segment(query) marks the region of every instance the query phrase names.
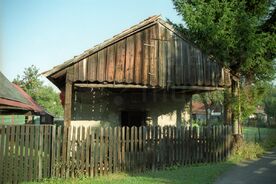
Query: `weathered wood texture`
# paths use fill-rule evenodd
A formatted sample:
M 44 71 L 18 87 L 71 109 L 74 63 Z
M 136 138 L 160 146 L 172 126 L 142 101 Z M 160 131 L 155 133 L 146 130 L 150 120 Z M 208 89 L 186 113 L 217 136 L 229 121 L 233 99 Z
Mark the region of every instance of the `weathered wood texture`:
M 74 81 L 99 83 L 134 84 L 144 85 L 158 87 L 185 86 L 203 86 L 222 87 L 228 85 L 229 72 L 225 72 L 221 66 L 208 58 L 208 57 L 192 44 L 160 23 L 156 23 L 137 32 L 130 34 L 122 39 L 95 52 L 73 65 L 74 71 Z
M 81 127 L 57 127 L 52 125 L 40 126 L 31 126 L 23 125 L 21 126 L 0 126 L 0 183 L 18 183 L 24 181 L 37 181 L 43 178 L 56 177 L 66 178 L 71 177 L 76 177 L 85 175 L 90 177 L 106 175 L 110 173 L 121 172 L 139 172 L 147 170 L 154 170 L 172 166 L 173 164 L 183 165 L 212 162 L 217 162 L 225 160 L 230 154 L 232 140 L 231 135 L 231 127 L 226 126 L 206 127 L 190 129 L 186 127 L 178 127 L 171 126 L 161 127 L 157 126 L 151 127 L 107 127 L 103 128 Z

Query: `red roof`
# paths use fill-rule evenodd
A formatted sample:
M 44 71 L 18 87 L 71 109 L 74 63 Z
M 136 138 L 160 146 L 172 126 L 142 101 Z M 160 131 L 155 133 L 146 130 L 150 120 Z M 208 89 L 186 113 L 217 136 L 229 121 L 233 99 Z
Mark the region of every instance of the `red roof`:
M 204 104 L 200 102 L 192 102 L 192 113 L 201 114 L 205 114 L 206 113 L 205 110 Z
M 29 104 L 24 103 L 14 100 L 2 98 L 0 98 L 0 105 L 7 106 L 12 106 L 7 109 L 11 109 L 11 107 L 14 107 L 15 109 L 19 109 L 23 110 L 32 111 L 35 113 L 42 114 L 46 114 L 45 110 L 34 101 L 24 90 L 15 84 L 12 84 L 15 89 L 20 93 L 23 98 L 25 98 L 28 103 Z

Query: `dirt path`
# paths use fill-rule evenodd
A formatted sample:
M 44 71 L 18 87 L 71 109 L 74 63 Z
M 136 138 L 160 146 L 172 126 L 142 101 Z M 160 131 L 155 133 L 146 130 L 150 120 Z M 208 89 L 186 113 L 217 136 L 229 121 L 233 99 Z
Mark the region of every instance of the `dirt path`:
M 276 148 L 273 149 L 273 150 L 269 152 L 259 159 L 257 160 L 244 162 L 236 166 L 229 171 L 224 174 L 220 177 L 218 179 L 215 183 L 216 184 L 276 184 Z

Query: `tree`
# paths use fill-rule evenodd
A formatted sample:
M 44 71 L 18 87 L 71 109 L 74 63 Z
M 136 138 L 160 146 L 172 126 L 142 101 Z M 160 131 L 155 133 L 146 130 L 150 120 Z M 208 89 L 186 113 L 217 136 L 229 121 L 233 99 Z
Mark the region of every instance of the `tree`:
M 230 101 L 238 102 L 241 98 L 236 94 L 242 94 L 243 90 L 251 92 L 253 89 L 258 91 L 245 95 L 252 97 L 248 98 L 252 100 L 255 94 L 261 94 L 258 88 L 253 87 L 260 81 L 269 81 L 273 79 L 275 74 L 275 70 L 276 36 L 275 32 L 276 28 L 275 17 L 275 0 L 231 0 L 178 0 L 172 0 L 176 10 L 184 19 L 186 26 L 180 25 L 174 25 L 196 44 L 209 55 L 226 67 L 230 68 L 231 74 L 237 78 L 242 78 L 244 82 L 240 83 L 232 82 L 231 95 L 226 97 L 230 106 L 237 105 L 233 109 L 234 113 L 235 125 L 237 124 L 237 120 L 240 116 L 240 107 L 239 103 L 233 103 Z M 241 83 L 242 90 L 239 91 L 237 88 Z M 234 134 L 240 133 L 234 130 Z
M 62 116 L 63 114 L 63 109 L 61 105 L 58 93 L 54 91 L 52 87 L 44 85 L 42 80 L 41 79 L 39 74 L 39 70 L 36 66 L 32 65 L 24 70 L 23 75 L 17 75 L 17 77 L 12 82 L 18 85 L 28 94 L 41 106 L 50 113 L 55 116 Z

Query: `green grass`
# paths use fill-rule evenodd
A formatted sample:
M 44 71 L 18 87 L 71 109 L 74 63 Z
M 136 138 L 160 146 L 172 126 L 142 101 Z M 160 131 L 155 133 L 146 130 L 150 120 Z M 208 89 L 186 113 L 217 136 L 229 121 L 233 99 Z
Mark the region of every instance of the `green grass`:
M 210 184 L 214 182 L 217 177 L 228 169 L 233 165 L 227 161 L 223 163 L 213 164 L 203 164 L 195 166 L 185 167 L 177 167 L 169 168 L 165 170 L 157 171 L 149 171 L 145 173 L 137 174 L 133 175 L 125 173 L 112 174 L 107 176 L 92 178 L 87 178 L 83 177 L 76 179 L 66 179 L 68 180 L 60 179 L 54 179 L 46 180 L 40 183 L 61 184 L 71 184 L 75 183 L 86 184 L 90 183 L 97 184 L 129 184 L 127 183 L 134 184 L 183 184 L 181 183 L 190 184 Z

